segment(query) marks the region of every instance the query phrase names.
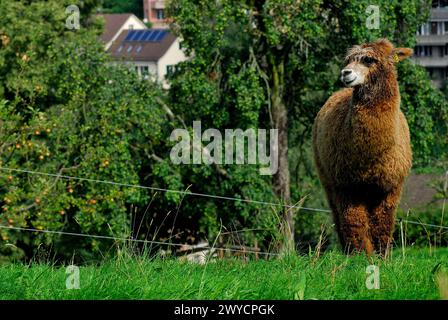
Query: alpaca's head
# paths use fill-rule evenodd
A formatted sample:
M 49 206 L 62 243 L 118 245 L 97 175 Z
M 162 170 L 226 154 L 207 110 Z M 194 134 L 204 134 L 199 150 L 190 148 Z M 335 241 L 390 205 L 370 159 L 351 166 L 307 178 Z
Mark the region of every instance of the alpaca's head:
M 386 39 L 379 39 L 378 41 L 355 46 L 349 50 L 345 60 L 346 65 L 341 72 L 341 81 L 348 87 L 354 87 L 360 85 L 365 85 L 369 84 L 374 86 L 377 82 L 383 82 L 395 75 L 395 64 L 404 59 L 412 55 L 413 50 L 408 48 L 396 48 Z

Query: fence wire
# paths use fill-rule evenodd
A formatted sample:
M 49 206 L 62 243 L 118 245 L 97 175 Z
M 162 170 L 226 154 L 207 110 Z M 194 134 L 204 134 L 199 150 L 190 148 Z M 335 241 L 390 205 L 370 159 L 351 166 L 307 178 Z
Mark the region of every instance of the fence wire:
M 58 231 L 41 229 L 19 227 L 0 225 L 0 229 L 7 229 L 21 231 L 34 232 L 50 234 L 54 234 L 72 236 L 109 240 L 128 242 L 132 242 L 148 244 L 162 245 L 166 246 L 183 247 L 187 247 L 190 245 L 183 243 L 178 243 L 166 242 L 150 240 L 145 240 L 129 238 L 124 238 L 109 236 L 99 235 L 95 235 L 79 233 Z M 210 250 L 220 250 L 232 252 L 258 254 L 268 256 L 276 256 L 280 254 L 253 250 L 247 249 L 236 249 L 221 247 L 201 246 L 201 249 Z
M 0 167 L 0 170 L 4 171 L 24 173 L 65 179 L 70 180 L 74 180 L 106 184 L 118 186 L 136 188 L 162 192 L 180 194 L 184 195 L 211 198 L 223 200 L 250 203 L 261 205 L 270 206 L 283 207 L 292 209 L 296 208 L 301 210 L 330 213 L 331 211 L 326 209 L 322 209 L 314 208 L 304 207 L 297 205 L 292 205 L 247 199 L 223 196 L 192 192 L 179 190 L 175 190 L 162 188 L 131 184 L 116 182 L 107 180 L 103 180 L 87 178 L 58 174 L 47 173 L 35 171 L 2 167 Z
M 107 184 L 125 187 L 137 188 L 163 192 L 202 197 L 231 201 L 250 203 L 261 205 L 280 207 L 316 212 L 327 213 L 331 213 L 331 210 L 319 208 L 304 207 L 299 205 L 290 205 L 247 199 L 215 195 L 200 193 L 154 187 L 116 182 L 112 181 L 87 178 L 58 174 L 47 173 L 29 170 L 0 167 L 1 171 L 15 172 L 59 178 L 70 180 L 84 181 L 89 182 Z M 145 240 L 129 238 L 124 238 L 109 236 L 78 233 L 42 229 L 28 228 L 0 225 L 0 229 L 5 229 L 21 231 L 33 232 L 53 234 L 92 238 L 119 241 L 124 241 L 140 243 L 180 247 L 189 246 L 184 243 L 175 243 L 150 240 Z M 256 254 L 268 256 L 275 256 L 280 254 L 244 249 L 234 249 L 230 248 L 203 246 L 202 249 L 211 250 L 220 250 L 234 252 Z M 395 219 L 399 222 L 401 222 L 428 227 L 448 230 L 448 226 L 438 225 L 403 219 Z M 448 171 L 446 177 L 448 182 Z M 445 189 L 447 183 L 445 181 Z

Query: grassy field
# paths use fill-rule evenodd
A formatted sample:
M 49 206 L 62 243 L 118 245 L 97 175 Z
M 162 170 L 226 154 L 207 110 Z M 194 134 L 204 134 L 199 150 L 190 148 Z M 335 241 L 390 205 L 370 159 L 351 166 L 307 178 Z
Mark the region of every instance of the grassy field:
M 194 264 L 168 259 L 145 260 L 140 258 L 125 257 L 103 263 L 99 266 L 80 266 L 80 289 L 66 290 L 67 269 L 47 264 L 34 264 L 26 265 L 12 264 L 0 266 L 0 299 L 434 299 L 447 298 L 448 283 L 447 278 L 448 248 L 429 251 L 429 249 L 409 250 L 404 258 L 401 251 L 396 250 L 389 261 L 374 259 L 372 263 L 380 268 L 380 289 L 367 289 L 366 282 L 367 276 L 366 267 L 370 264 L 363 255 L 347 257 L 337 252 L 329 252 L 319 257 L 290 257 L 268 261 L 264 260 L 245 262 L 241 260 L 226 260 L 212 261 L 205 265 Z

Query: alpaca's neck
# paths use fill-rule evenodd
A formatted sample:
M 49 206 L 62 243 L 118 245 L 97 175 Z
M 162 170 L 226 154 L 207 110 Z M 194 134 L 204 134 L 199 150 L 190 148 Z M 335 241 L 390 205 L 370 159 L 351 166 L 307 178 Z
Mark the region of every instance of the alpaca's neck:
M 385 110 L 398 109 L 400 102 L 400 97 L 398 83 L 395 74 L 392 74 L 381 81 L 377 81 L 373 83 L 370 82 L 364 85 L 358 86 L 354 88 L 352 100 L 352 105 L 359 107 L 387 111 Z
M 398 129 L 397 125 L 398 121 L 400 104 L 400 97 L 398 84 L 395 76 L 387 81 L 378 82 L 374 85 L 366 85 L 354 88 L 350 110 L 347 115 L 347 119 L 349 124 L 348 129 L 350 130 L 354 140 L 359 141 L 354 144 L 359 154 L 364 154 L 366 158 L 370 158 L 381 153 L 390 146 L 394 145 Z

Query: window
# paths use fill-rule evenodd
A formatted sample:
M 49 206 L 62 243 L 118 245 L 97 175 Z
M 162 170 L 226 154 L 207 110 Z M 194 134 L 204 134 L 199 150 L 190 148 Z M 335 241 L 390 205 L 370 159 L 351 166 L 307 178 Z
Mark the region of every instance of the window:
M 140 66 L 140 74 L 144 79 L 148 79 L 150 74 L 149 70 L 149 66 Z
M 136 48 L 136 52 L 139 53 L 141 52 L 142 48 L 142 46 L 140 45 Z
M 418 57 L 422 56 L 422 47 L 420 46 L 416 46 L 415 49 L 415 55 Z
M 429 23 L 426 23 L 420 27 L 417 31 L 417 34 L 420 35 L 427 35 L 431 34 L 429 32 L 430 27 Z
M 130 45 L 129 46 L 127 49 L 127 51 L 128 53 L 132 51 L 133 47 L 134 46 Z
M 434 80 L 442 80 L 443 78 L 443 70 L 439 68 L 436 68 L 434 71 Z
M 444 23 L 442 22 L 438 22 L 438 35 L 443 35 L 444 33 Z
M 430 46 L 417 46 L 415 49 L 415 55 L 419 57 L 433 56 L 432 55 L 432 47 Z
M 448 34 L 448 21 L 445 21 L 444 24 L 444 33 L 447 34 Z
M 166 68 L 166 72 L 167 76 L 171 76 L 174 73 L 175 69 L 173 65 L 167 65 Z
M 436 22 L 432 22 L 430 23 L 431 27 L 431 30 L 430 28 L 431 35 L 436 35 L 437 33 L 437 29 L 438 23 Z
M 157 20 L 164 20 L 165 18 L 165 16 L 164 9 L 156 9 L 156 16 Z
M 122 51 L 123 49 L 123 45 L 120 45 L 120 46 L 117 50 L 118 53 Z
M 141 66 L 140 68 L 142 76 L 146 76 L 149 75 L 149 67 L 147 66 Z
M 414 50 L 415 54 L 417 57 L 421 55 L 421 48 L 420 46 L 416 46 Z
M 426 35 L 429 35 L 430 33 L 430 23 L 426 23 L 424 26 L 424 33 L 422 34 Z
M 131 23 L 128 27 L 129 30 L 133 30 L 134 29 L 134 25 L 132 24 Z

